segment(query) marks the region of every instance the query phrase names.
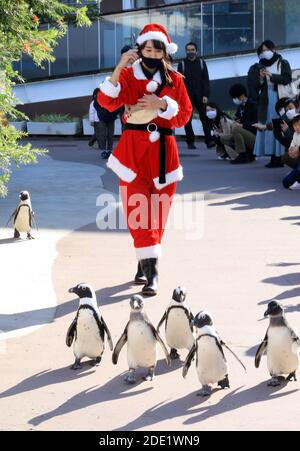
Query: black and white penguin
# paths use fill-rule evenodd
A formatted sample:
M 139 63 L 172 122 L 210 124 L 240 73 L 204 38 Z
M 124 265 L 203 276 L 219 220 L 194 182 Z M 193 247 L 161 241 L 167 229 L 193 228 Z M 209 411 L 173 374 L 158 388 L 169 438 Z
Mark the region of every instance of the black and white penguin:
M 113 345 L 110 332 L 101 314 L 97 304 L 96 295 L 92 287 L 85 283 L 81 283 L 69 290 L 69 293 L 73 293 L 79 296 L 80 300 L 79 307 L 75 318 L 69 328 L 66 337 L 66 344 L 70 348 L 74 340 L 73 350 L 75 358 L 75 362 L 71 369 L 77 370 L 81 367 L 81 358 L 88 357 L 93 359 L 93 364 L 98 366 L 101 361 L 105 346 L 104 339 L 106 333 L 110 349 L 113 350 Z
M 255 358 L 255 367 L 258 368 L 263 354 L 267 349 L 267 365 L 272 379 L 268 384 L 268 386 L 277 386 L 281 385 L 280 379 L 284 376 L 287 376 L 286 380 L 290 382 L 293 378 L 296 382 L 296 374 L 299 364 L 299 353 L 300 339 L 290 326 L 286 320 L 283 307 L 277 301 L 273 301 L 268 304 L 268 308 L 263 316 L 270 317 L 269 328 L 268 328 L 264 339 L 257 351 Z
M 172 300 L 166 310 L 157 327 L 157 332 L 165 321 L 165 333 L 166 341 L 170 349 L 170 358 L 174 360 L 179 358 L 178 349 L 187 349 L 190 351 L 194 344 L 193 327 L 193 321 L 194 317 L 186 303 L 186 298 L 187 290 L 183 287 L 177 287 L 173 292 Z
M 196 337 L 195 342 L 185 361 L 183 369 L 183 376 L 185 379 L 192 361 L 196 354 L 196 368 L 199 380 L 202 386 L 199 396 L 210 396 L 212 391 L 211 385 L 216 383 L 223 389 L 230 387 L 229 383 L 228 374 L 229 367 L 224 354 L 222 346 L 224 344 L 215 329 L 211 315 L 205 311 L 201 311 L 196 316 L 193 322 L 196 329 Z
M 131 311 L 129 321 L 126 326 L 122 335 L 116 345 L 113 353 L 112 360 L 114 364 L 117 364 L 119 355 L 121 350 L 127 341 L 127 356 L 129 371 L 125 378 L 126 383 L 132 384 L 136 382 L 135 370 L 138 368 L 148 368 L 148 374 L 144 379 L 149 381 L 153 380 L 157 359 L 157 343 L 160 344 L 164 352 L 168 366 L 170 363 L 170 358 L 166 347 L 154 326 L 152 325 L 144 311 L 144 305 L 143 298 L 138 295 L 131 296 L 130 303 Z
M 22 232 L 27 234 L 27 239 L 34 239 L 31 234 L 31 230 L 33 226 L 34 217 L 34 213 L 32 209 L 30 196 L 28 191 L 21 191 L 19 195 L 20 202 L 17 208 L 9 219 L 8 224 L 13 218 L 14 230 L 14 239 L 20 238 Z

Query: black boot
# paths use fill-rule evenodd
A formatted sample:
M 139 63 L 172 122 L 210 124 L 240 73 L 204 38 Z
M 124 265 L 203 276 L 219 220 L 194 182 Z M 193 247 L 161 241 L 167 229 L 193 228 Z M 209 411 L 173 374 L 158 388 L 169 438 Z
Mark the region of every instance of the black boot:
M 141 267 L 141 263 L 139 261 L 138 265 L 137 272 L 135 276 L 134 281 L 136 285 L 143 285 L 147 284 L 147 279 L 144 274 Z
M 264 167 L 269 168 L 279 168 L 284 167 L 284 164 L 282 163 L 282 159 L 281 157 L 277 157 L 273 155 L 272 154 L 270 162 Z
M 158 286 L 158 281 L 157 258 L 150 258 L 148 259 L 144 259 L 140 261 L 142 270 L 147 279 L 147 284 L 144 286 L 142 291 L 143 295 L 148 296 L 154 296 L 157 294 Z

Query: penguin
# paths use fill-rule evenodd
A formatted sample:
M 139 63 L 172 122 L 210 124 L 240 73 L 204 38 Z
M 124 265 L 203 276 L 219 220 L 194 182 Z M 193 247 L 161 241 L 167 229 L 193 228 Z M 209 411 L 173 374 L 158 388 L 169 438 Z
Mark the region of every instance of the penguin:
M 170 349 L 170 357 L 172 361 L 180 357 L 176 349 L 187 349 L 190 351 L 194 344 L 193 327 L 193 323 L 194 317 L 185 301 L 187 292 L 186 287 L 177 287 L 173 292 L 172 300 L 166 310 L 157 327 L 157 332 L 165 321 L 165 333 L 166 341 Z
M 21 237 L 20 233 L 27 233 L 27 239 L 31 240 L 35 238 L 31 234 L 31 230 L 33 225 L 34 219 L 34 213 L 32 209 L 30 196 L 28 191 L 21 191 L 19 195 L 20 202 L 17 208 L 11 216 L 7 224 L 13 219 L 14 227 L 14 238 L 17 239 Z
M 293 378 L 296 382 L 296 374 L 299 364 L 299 351 L 300 339 L 287 322 L 282 305 L 275 301 L 268 303 L 268 307 L 264 315 L 265 318 L 269 316 L 270 317 L 269 324 L 264 340 L 260 345 L 256 353 L 255 360 L 255 367 L 259 368 L 261 357 L 267 349 L 267 365 L 272 379 L 268 382 L 268 386 L 275 387 L 281 385 L 281 379 L 287 375 L 286 380 L 290 382 Z
M 229 367 L 224 354 L 223 346 L 230 350 L 243 366 L 245 370 L 244 366 L 237 357 L 220 338 L 214 326 L 213 320 L 210 314 L 205 311 L 201 311 L 196 316 L 193 323 L 196 328 L 196 338 L 194 344 L 185 361 L 183 369 L 183 376 L 185 379 L 192 361 L 196 354 L 196 368 L 199 380 L 202 385 L 202 388 L 198 395 L 204 397 L 210 396 L 212 392 L 211 384 L 217 383 L 222 389 L 230 388 L 229 378 L 228 377 Z
M 149 320 L 144 310 L 144 305 L 143 298 L 138 295 L 131 296 L 130 303 L 131 311 L 129 321 L 126 326 L 122 335 L 118 341 L 113 352 L 112 358 L 113 364 L 117 364 L 119 355 L 126 342 L 127 342 L 127 357 L 129 370 L 124 380 L 129 384 L 134 384 L 136 381 L 136 377 L 135 372 L 137 368 L 148 368 L 148 373 L 144 380 L 151 381 L 153 380 L 157 359 L 157 343 L 160 344 L 164 352 L 168 366 L 170 364 L 170 360 L 167 348 L 154 327 Z
M 100 364 L 105 347 L 104 342 L 105 332 L 106 334 L 111 352 L 113 349 L 113 344 L 110 332 L 101 314 L 97 304 L 96 295 L 92 287 L 85 283 L 81 283 L 76 286 L 69 289 L 69 293 L 73 293 L 78 295 L 80 299 L 79 307 L 75 318 L 68 329 L 66 337 L 66 345 L 70 348 L 74 340 L 73 350 L 75 358 L 75 362 L 71 368 L 76 370 L 81 368 L 81 360 L 84 356 L 93 359 L 92 364 L 97 366 Z

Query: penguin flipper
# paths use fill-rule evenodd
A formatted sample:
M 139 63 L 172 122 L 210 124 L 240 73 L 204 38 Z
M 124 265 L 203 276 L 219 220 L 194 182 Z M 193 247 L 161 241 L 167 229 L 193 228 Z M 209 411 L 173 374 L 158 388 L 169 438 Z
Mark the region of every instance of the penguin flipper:
M 72 344 L 76 333 L 77 322 L 77 318 L 75 318 L 71 324 L 67 332 L 66 339 L 66 345 L 69 347 L 71 347 Z
M 259 368 L 260 363 L 262 356 L 264 353 L 267 347 L 268 343 L 268 335 L 267 333 L 263 341 L 260 345 L 256 353 L 255 360 L 255 367 L 258 368 Z
M 166 360 L 168 367 L 171 363 L 171 360 L 169 354 L 169 353 L 164 343 L 154 326 L 149 322 L 148 323 L 148 324 L 150 327 L 155 338 L 161 346 L 165 355 Z
M 13 221 L 15 221 L 18 210 L 18 207 L 11 215 L 8 220 L 6 224 L 6 227 L 10 224 L 13 219 L 15 220 Z
M 103 318 L 104 317 L 101 317 L 101 321 L 104 329 L 107 335 L 107 337 L 109 345 L 111 351 L 113 351 L 113 343 L 112 339 L 111 334 Z
M 191 349 L 188 354 L 184 363 L 182 375 L 183 375 L 183 378 L 185 378 L 188 372 L 191 365 L 191 363 L 194 358 L 194 356 L 196 352 L 197 348 L 197 344 L 195 343 L 194 343 Z
M 127 341 L 127 329 L 128 323 L 122 335 L 118 341 L 113 352 L 112 359 L 113 364 L 117 365 L 119 355 L 123 347 Z
M 166 320 L 167 312 L 165 312 L 163 316 L 159 322 L 157 328 L 157 332 L 159 332 L 159 330 L 164 321 Z

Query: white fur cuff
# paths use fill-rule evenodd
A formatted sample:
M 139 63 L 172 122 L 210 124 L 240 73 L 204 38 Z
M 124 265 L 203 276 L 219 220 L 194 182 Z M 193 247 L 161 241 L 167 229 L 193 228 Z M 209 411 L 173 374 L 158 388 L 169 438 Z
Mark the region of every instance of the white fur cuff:
M 121 86 L 119 82 L 117 85 L 118 86 L 113 85 L 110 81 L 109 77 L 107 77 L 104 82 L 100 85 L 100 89 L 103 93 L 112 98 L 117 98 L 119 95 L 121 90 Z
M 166 183 L 164 184 L 160 184 L 159 181 L 159 177 L 153 179 L 155 186 L 158 190 L 160 190 L 167 186 L 171 184 L 182 180 L 183 178 L 183 170 L 182 166 L 180 166 L 175 170 L 166 174 Z
M 107 163 L 107 167 L 114 171 L 119 177 L 122 180 L 128 183 L 131 183 L 136 177 L 136 173 L 129 168 L 128 168 L 124 165 L 112 154 L 111 154 L 109 158 Z
M 168 96 L 161 97 L 167 102 L 167 110 L 163 112 L 164 111 L 160 110 L 158 112 L 158 116 L 164 119 L 169 120 L 176 116 L 178 114 L 179 108 L 178 103 L 173 99 Z
M 146 247 L 140 248 L 136 248 L 136 255 L 138 260 L 141 260 L 151 258 L 157 258 L 161 257 L 162 253 L 161 245 L 159 244 L 155 244 L 157 245 Z

